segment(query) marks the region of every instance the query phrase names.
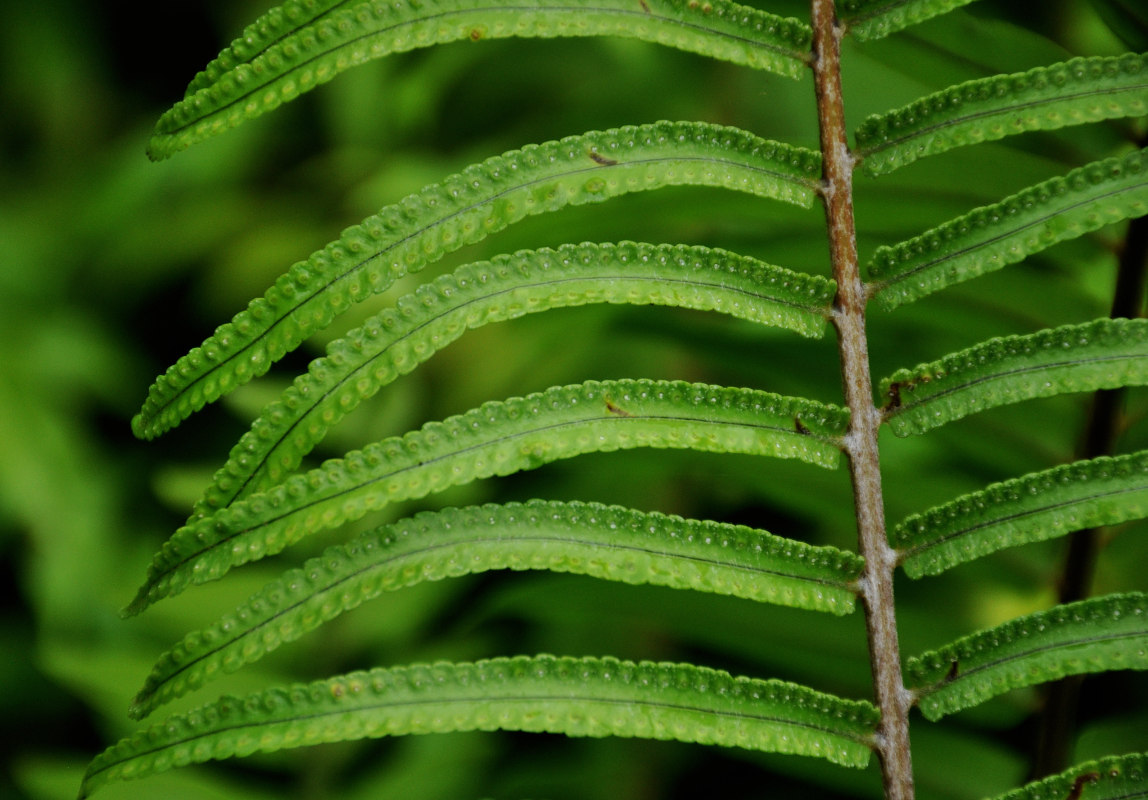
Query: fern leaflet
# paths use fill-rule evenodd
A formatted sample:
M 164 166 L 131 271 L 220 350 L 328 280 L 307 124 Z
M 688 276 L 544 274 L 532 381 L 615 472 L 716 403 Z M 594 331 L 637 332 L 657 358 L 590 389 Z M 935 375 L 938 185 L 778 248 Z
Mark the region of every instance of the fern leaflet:
M 919 707 L 926 718 L 932 720 L 978 704 L 1007 691 L 1073 675 L 1120 669 L 1148 669 L 1148 594 L 1132 593 L 1108 596 L 1057 606 L 1047 611 L 1038 612 L 964 638 L 942 648 L 906 661 L 907 682 L 916 694 Z
M 1148 754 L 1139 753 L 1120 756 L 1111 756 L 1077 765 L 1068 770 L 998 796 L 991 800 L 1080 800 L 1085 797 L 1089 800 L 1132 800 L 1148 797 Z
M 876 709 L 868 702 L 846 700 L 791 683 L 730 676 L 725 672 L 691 665 L 622 661 L 611 658 L 574 658 L 538 656 L 494 659 L 475 663 L 418 665 L 360 672 L 308 684 L 273 689 L 243 698 L 226 697 L 188 714 L 173 716 L 113 745 L 90 764 L 81 789 L 81 798 L 108 781 L 142 777 L 177 766 L 319 743 L 405 734 L 496 729 L 554 732 L 575 736 L 619 736 L 684 741 L 819 757 L 844 766 L 863 767 L 868 762 L 877 720 Z
M 224 52 L 189 88 L 189 95 L 159 119 L 148 152 L 153 159 L 162 159 L 197 142 L 263 114 L 363 62 L 393 53 L 454 41 L 512 37 L 619 36 L 653 42 L 747 66 L 800 78 L 806 67 L 811 34 L 808 25 L 724 0 L 644 0 L 640 3 L 621 0 L 489 0 L 369 0 L 326 11 L 309 20 L 310 13 L 291 15 L 299 6 L 293 2 L 246 29 L 246 40 Z
M 907 574 L 913 578 L 935 574 L 1001 549 L 1060 536 L 1077 530 L 1115 524 L 1148 515 L 1148 450 L 1136 454 L 1077 462 L 997 484 L 906 519 L 892 531 L 890 539 Z
M 1148 114 L 1148 56 L 1126 54 L 1121 56 L 1081 58 L 1016 74 L 994 76 L 961 84 L 918 100 L 904 108 L 868 118 L 855 133 L 857 155 L 866 173 L 873 176 L 884 175 L 923 157 L 938 154 L 957 147 L 998 139 L 1027 131 L 1046 130 L 1116 118 Z
M 849 33 L 861 40 L 869 40 L 881 38 L 973 2 L 975 0 L 837 0 L 839 14 Z
M 884 416 L 897 436 L 917 434 L 980 411 L 1025 400 L 1068 393 L 1148 383 L 1148 320 L 1102 319 L 1090 323 L 1064 326 L 1027 335 L 994 339 L 928 364 L 899 371 L 881 383 L 881 393 L 889 398 Z
M 1073 239 L 1112 223 L 1148 214 L 1148 151 L 1142 150 L 1120 158 L 1107 159 L 1074 170 L 1061 178 L 1055 178 L 1028 188 L 1000 202 L 973 211 L 893 247 L 878 247 L 867 267 L 867 275 L 873 283 L 870 292 L 887 310 L 1020 261 L 1065 240 Z

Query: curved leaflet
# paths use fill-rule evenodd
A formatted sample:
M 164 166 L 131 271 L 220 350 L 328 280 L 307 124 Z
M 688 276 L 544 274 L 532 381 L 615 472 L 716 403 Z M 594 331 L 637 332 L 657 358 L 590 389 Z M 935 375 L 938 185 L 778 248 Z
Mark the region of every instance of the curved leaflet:
M 839 0 L 838 5 L 840 16 L 849 33 L 861 40 L 878 39 L 968 4 L 975 0 Z
M 1079 764 L 1063 772 L 995 797 L 991 800 L 1083 800 L 1132 800 L 1148 797 L 1148 754 L 1136 753 L 1120 756 L 1112 756 Z
M 891 532 L 890 539 L 907 574 L 914 578 L 935 574 L 1001 549 L 1062 536 L 1074 531 L 1118 523 L 1148 516 L 1148 450 L 1135 454 L 1076 462 L 993 485 L 906 519 Z
M 756 322 L 785 327 L 809 336 L 822 334 L 836 285 L 831 280 L 797 273 L 724 251 L 700 247 L 624 243 L 568 245 L 552 250 L 525 251 L 464 267 L 421 287 L 329 347 L 326 357 L 313 361 L 310 370 L 265 409 L 237 445 L 192 513 L 193 520 L 270 486 L 289 474 L 339 420 L 393 379 L 409 371 L 472 328 L 552 308 L 601 302 L 668 305 L 718 311 Z
M 674 185 L 718 186 L 809 207 L 813 202 L 819 181 L 820 157 L 814 152 L 764 140 L 736 129 L 700 123 L 664 122 L 587 134 L 511 152 L 471 167 L 407 198 L 344 232 L 340 239 L 292 267 L 266 292 L 156 380 L 132 426 L 137 436 L 152 439 L 225 392 L 265 372 L 271 364 L 355 302 L 391 287 L 394 280 L 526 217 L 572 205 L 598 202 L 623 194 Z
M 491 403 L 408 434 L 383 440 L 283 483 L 179 529 L 153 559 L 144 585 L 125 613 L 137 613 L 156 599 L 177 593 L 188 585 L 218 578 L 231 568 L 279 551 L 307 534 L 341 525 L 398 500 L 414 498 L 480 478 L 508 474 L 581 454 L 639 447 L 678 448 L 795 458 L 826 467 L 836 466 L 840 456 L 838 441 L 848 423 L 845 410 L 803 399 L 782 397 L 764 392 L 664 381 L 624 380 L 559 387 L 525 397 Z
M 246 40 L 228 49 L 191 83 L 187 96 L 159 119 L 147 152 L 158 160 L 266 112 L 326 82 L 353 66 L 385 55 L 455 41 L 518 37 L 617 36 L 642 40 L 796 78 L 802 75 L 808 62 L 812 31 L 806 24 L 724 0 L 517 0 L 371 0 L 364 2 L 339 4 L 323 3 L 311 10 L 297 13 L 298 3 L 290 3 L 246 29 Z
M 738 677 L 716 670 L 684 664 L 621 661 L 613 658 L 572 658 L 544 656 L 491 659 L 474 663 L 440 663 L 358 672 L 309 684 L 273 689 L 243 698 L 227 697 L 197 710 L 167 719 L 115 744 L 90 763 L 81 790 L 81 798 L 109 781 L 142 777 L 177 766 L 327 742 L 408 734 L 472 730 L 516 730 L 599 737 L 607 735 L 693 742 L 824 758 L 842 766 L 863 767 L 869 761 L 878 714 L 869 702 L 846 700 L 791 683 Z
M 855 133 L 856 148 L 863 170 L 872 176 L 884 175 L 923 157 L 938 154 L 957 147 L 998 139 L 1027 131 L 1044 130 L 1148 113 L 1148 56 L 1127 54 L 1114 57 L 1079 58 L 1021 73 L 994 76 L 964 83 L 925 97 L 900 109 L 868 118 Z
M 1077 169 L 1064 176 L 1037 184 L 996 204 L 982 207 L 895 246 L 878 248 L 867 267 L 872 293 L 887 310 L 1022 260 L 1060 242 L 1075 238 L 1107 225 L 1148 213 L 1148 151 L 1141 150 L 1121 158 L 1106 159 Z
M 1012 689 L 1035 685 L 1072 675 L 1123 669 L 1148 669 L 1148 594 L 1132 593 L 1102 597 L 1064 605 L 1032 614 L 959 640 L 943 648 L 907 660 L 907 683 L 917 696 L 917 703 L 926 718 L 933 720 L 980 703 Z
M 937 361 L 895 373 L 881 384 L 881 394 L 889 398 L 884 410 L 884 416 L 897 436 L 917 434 L 980 411 L 1007 404 L 1059 394 L 1138 385 L 1148 382 L 1148 320 L 1102 319 L 1090 323 L 1063 326 L 1028 335 L 994 339 Z
M 241 606 L 208 629 L 190 634 L 160 658 L 132 706 L 132 717 L 140 718 L 161 704 L 193 690 L 220 673 L 231 672 L 378 595 L 422 582 L 495 569 L 549 569 L 635 584 L 650 584 L 708 592 L 844 615 L 854 609 L 855 585 L 864 563 L 858 555 L 828 547 L 813 546 L 745 527 L 590 503 L 535 502 L 430 511 L 366 533 L 343 545 L 337 545 L 266 586 Z

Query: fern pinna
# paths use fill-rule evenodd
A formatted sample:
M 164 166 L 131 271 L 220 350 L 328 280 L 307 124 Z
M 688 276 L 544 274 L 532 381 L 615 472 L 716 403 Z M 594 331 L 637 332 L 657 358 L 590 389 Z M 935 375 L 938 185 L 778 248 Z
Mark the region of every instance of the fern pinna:
M 898 242 L 883 241 L 863 259 L 854 217 L 854 173 L 873 181 L 935 154 L 1024 133 L 1123 119 L 1129 133 L 1148 112 L 1148 57 L 1132 54 L 1073 58 L 966 81 L 866 120 L 848 136 L 840 50 L 847 41 L 871 53 L 971 0 L 812 0 L 809 23 L 721 0 L 536 0 L 510 7 L 487 0 L 290 0 L 261 17 L 191 82 L 184 99 L 160 119 L 148 153 L 160 160 L 273 109 L 369 59 L 440 43 L 513 37 L 625 37 L 814 83 L 821 142 L 797 146 L 707 122 L 656 122 L 575 135 L 493 156 L 386 207 L 285 272 L 269 289 L 156 380 L 132 426 L 139 437 L 154 438 L 269 368 L 345 311 L 448 255 L 532 216 L 665 187 L 716 187 L 812 211 L 823 204 L 829 263 L 814 275 L 711 246 L 630 242 L 569 244 L 500 255 L 438 275 L 347 332 L 257 416 L 180 528 L 155 556 L 128 614 L 388 506 L 588 453 L 653 448 L 773 457 L 850 470 L 858 535 L 858 552 L 776 536 L 754 527 L 584 501 L 530 500 L 424 511 L 348 537 L 264 587 L 233 612 L 186 637 L 161 657 L 130 708 L 136 719 L 269 653 L 381 594 L 428 581 L 499 569 L 559 571 L 845 615 L 862 608 L 868 635 L 873 694 L 857 699 L 773 678 L 742 676 L 696 664 L 582 655 L 513 654 L 469 662 L 393 665 L 217 701 L 141 729 L 92 761 L 80 793 L 175 766 L 325 742 L 420 733 L 495 729 L 665 739 L 819 757 L 841 766 L 864 767 L 876 753 L 887 798 L 915 795 L 908 716 L 915 705 L 930 722 L 1012 690 L 1078 674 L 1148 669 L 1148 595 L 1136 591 L 1065 600 L 902 660 L 892 582 L 899 567 L 912 579 L 938 575 L 1003 550 L 1148 516 L 1148 452 L 1099 453 L 1011 478 L 887 523 L 878 433 L 910 438 L 993 408 L 1035 399 L 1148 384 L 1148 327 L 1138 318 L 1081 320 L 975 343 L 875 382 L 870 375 L 868 308 L 891 312 L 1118 223 L 1148 215 L 1146 152 L 1127 145 Z M 815 338 L 836 330 L 843 393 L 833 402 L 681 380 L 592 380 L 489 403 L 307 469 L 306 458 L 346 415 L 473 328 L 551 309 L 603 303 L 691 308 Z M 1004 795 L 1010 798 L 1148 797 L 1148 757 L 1133 751 L 1078 765 Z

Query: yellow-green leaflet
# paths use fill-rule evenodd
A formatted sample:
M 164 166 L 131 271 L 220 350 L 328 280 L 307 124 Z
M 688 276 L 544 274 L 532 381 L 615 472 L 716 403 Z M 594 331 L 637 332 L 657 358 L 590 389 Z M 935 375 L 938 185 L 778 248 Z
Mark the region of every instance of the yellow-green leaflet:
M 345 231 L 340 239 L 293 266 L 272 287 L 156 380 L 132 426 L 137 436 L 152 439 L 206 404 L 266 371 L 270 365 L 353 304 L 389 288 L 395 280 L 529 216 L 636 192 L 676 185 L 715 186 L 810 207 L 818 191 L 820 156 L 812 151 L 765 140 L 740 130 L 702 123 L 663 122 L 590 133 L 506 153 L 431 185 Z
M 938 361 L 897 372 L 881 383 L 881 394 L 888 398 L 884 411 L 887 422 L 898 436 L 917 434 L 986 409 L 1031 399 L 1066 393 L 1139 385 L 1148 382 L 1148 320 L 1102 319 L 1090 323 L 1063 326 L 1029 335 L 998 338 L 950 355 Z
M 271 110 L 363 62 L 389 54 L 455 41 L 524 37 L 618 36 L 651 42 L 796 78 L 805 73 L 812 34 L 808 25 L 724 0 L 514 0 L 370 0 L 362 2 L 308 4 L 290 1 L 247 28 L 242 39 L 220 55 L 192 83 L 183 99 L 159 119 L 147 152 L 154 159 L 160 159 Z
M 193 510 L 192 521 L 256 492 L 267 489 L 292 472 L 332 426 L 391 381 L 409 371 L 472 328 L 554 308 L 600 302 L 669 305 L 717 311 L 751 321 L 788 328 L 810 337 L 823 333 L 836 285 L 829 279 L 797 273 L 718 249 L 625 242 L 617 244 L 585 244 L 517 253 L 466 266 L 422 286 L 328 347 L 328 352 L 260 413 Z
M 1079 764 L 1063 772 L 995 797 L 991 800 L 1068 800 L 1075 797 L 1084 800 L 1135 800 L 1148 797 L 1148 753 L 1134 753 L 1129 755 L 1112 756 Z
M 692 742 L 819 757 L 844 766 L 864 767 L 868 762 L 879 714 L 869 702 L 846 700 L 791 683 L 747 678 L 694 665 L 623 661 L 612 658 L 577 658 L 537 656 L 495 659 L 473 663 L 442 663 L 358 672 L 309 684 L 272 689 L 243 698 L 227 697 L 195 711 L 169 718 L 116 743 L 90 763 L 81 790 L 81 799 L 108 781 L 137 778 L 186 764 L 327 742 L 419 733 L 498 729 L 561 733 L 571 736 L 619 736 Z
M 1115 524 L 1148 515 L 1148 450 L 1134 454 L 1076 462 L 993 485 L 906 519 L 890 533 L 890 539 L 907 574 L 914 578 L 934 574 L 1001 549 L 1062 536 L 1077 530 Z
M 856 151 L 865 172 L 874 176 L 889 173 L 920 158 L 963 146 L 1035 130 L 1049 130 L 1120 117 L 1141 116 L 1148 113 L 1148 56 L 1126 54 L 1121 56 L 1081 58 L 1016 74 L 994 76 L 957 85 L 921 99 L 900 109 L 868 118 L 856 132 Z
M 483 406 L 402 436 L 383 440 L 248 498 L 179 529 L 152 560 L 145 583 L 125 613 L 136 613 L 161 597 L 177 593 L 190 584 L 216 579 L 235 566 L 278 552 L 308 534 L 338 526 L 397 501 L 419 497 L 480 478 L 507 474 L 586 453 L 645 447 L 740 453 L 799 459 L 830 469 L 840 461 L 839 438 L 844 434 L 848 415 L 843 409 L 800 398 L 783 397 L 765 392 L 668 381 L 620 380 L 573 385 Z
M 191 633 L 160 658 L 131 707 L 136 718 L 224 673 L 231 672 L 382 593 L 433 580 L 496 569 L 549 569 L 635 584 L 650 584 L 729 595 L 756 601 L 839 614 L 852 612 L 863 560 L 855 554 L 830 547 L 814 546 L 743 526 L 691 519 L 598 504 L 533 501 L 522 504 L 490 505 L 426 512 L 363 534 L 344 545 L 336 545 L 264 587 L 241 606 L 205 630 Z
M 964 638 L 906 662 L 907 685 L 916 693 L 918 706 L 930 721 L 975 705 L 1010 690 L 1055 680 L 1065 676 L 1123 669 L 1148 669 L 1148 596 L 1140 592 L 1108 596 L 1057 606 L 1047 611 L 1038 612 Z

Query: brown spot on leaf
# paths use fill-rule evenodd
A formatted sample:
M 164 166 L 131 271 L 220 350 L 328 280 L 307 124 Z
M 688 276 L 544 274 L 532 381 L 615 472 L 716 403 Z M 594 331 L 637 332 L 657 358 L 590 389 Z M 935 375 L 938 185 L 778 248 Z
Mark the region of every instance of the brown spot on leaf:
M 945 682 L 949 682 L 956 679 L 958 677 L 959 669 L 959 661 L 954 659 L 951 663 L 951 667 L 945 677 Z
M 797 433 L 804 436 L 811 435 L 811 431 L 802 423 L 799 417 L 794 418 L 795 429 Z
M 631 417 L 632 415 L 628 412 L 615 404 L 607 398 L 605 402 L 607 411 L 611 414 L 623 417 Z
M 469 34 L 470 40 L 474 41 L 478 41 L 483 38 L 483 31 L 477 28 L 471 30 Z
M 639 3 L 643 11 L 648 14 L 652 12 L 646 0 L 639 0 Z
M 1090 784 L 1095 782 L 1100 779 L 1100 774 L 1096 772 L 1090 772 L 1082 775 L 1076 778 L 1066 800 L 1080 800 L 1083 791 L 1086 784 Z
M 613 166 L 619 163 L 615 160 L 604 156 L 593 150 L 592 149 L 589 153 L 590 158 L 598 164 L 604 166 Z

